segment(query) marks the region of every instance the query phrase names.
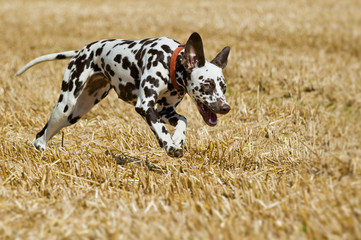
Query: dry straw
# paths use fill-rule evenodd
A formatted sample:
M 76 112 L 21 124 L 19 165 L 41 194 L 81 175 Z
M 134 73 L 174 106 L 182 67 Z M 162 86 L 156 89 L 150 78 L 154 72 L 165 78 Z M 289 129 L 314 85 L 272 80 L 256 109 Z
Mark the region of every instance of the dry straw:
M 180 4 L 172 1 L 29 1 L 1 1 L 0 50 L 0 239 L 280 239 L 358 239 L 361 235 L 360 116 L 361 98 L 361 28 L 360 1 L 353 0 L 279 1 L 184 1 Z M 149 37 L 168 36 L 184 42 L 192 31 L 199 31 L 204 41 L 206 58 L 209 60 L 227 44 L 232 47 L 228 66 L 225 71 L 228 87 L 226 96 L 233 108 L 229 114 L 221 117 L 218 126 L 212 128 L 205 125 L 192 102 L 187 98 L 179 105 L 179 111 L 187 117 L 189 123 L 184 158 L 170 159 L 161 148 L 145 123 L 132 107 L 122 102 L 113 93 L 99 104 L 77 124 L 65 129 L 50 142 L 48 150 L 42 154 L 27 146 L 37 133 L 43 127 L 58 96 L 61 84 L 61 76 L 67 62 L 45 63 L 35 67 L 16 79 L 11 76 L 28 61 L 43 54 L 80 48 L 93 41 L 106 38 L 139 39 Z

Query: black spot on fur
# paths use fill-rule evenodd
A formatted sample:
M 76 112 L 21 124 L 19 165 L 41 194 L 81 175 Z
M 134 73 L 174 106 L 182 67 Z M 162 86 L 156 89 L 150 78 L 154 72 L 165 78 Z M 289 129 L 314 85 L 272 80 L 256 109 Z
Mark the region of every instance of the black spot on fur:
M 133 79 L 135 79 L 136 85 L 140 86 L 139 85 L 139 71 L 137 67 L 133 62 L 132 65 L 130 67 L 130 74 Z
M 42 135 L 43 137 L 43 133 L 44 135 L 46 128 L 47 130 L 48 124 L 48 122 L 41 131 L 36 135 L 36 139 L 40 138 Z
M 145 96 L 146 98 L 155 97 L 157 95 L 156 91 L 151 89 L 147 87 L 145 87 L 144 90 Z
M 61 59 L 65 59 L 67 57 L 63 54 L 58 54 L 56 57 L 56 59 L 61 60 Z
M 226 84 L 223 78 L 218 77 L 217 80 L 219 83 L 223 93 L 227 92 L 226 91 Z
M 131 64 L 128 58 L 129 57 L 124 57 L 123 60 L 122 66 L 125 70 L 126 69 L 130 68 Z
M 158 79 L 151 76 L 149 76 L 144 80 L 147 82 L 152 83 L 150 84 L 158 88 L 159 86 L 159 81 Z
M 160 147 L 163 148 L 165 144 L 165 142 L 164 142 L 159 139 L 157 139 Z
M 133 100 L 136 96 L 131 92 L 136 89 L 135 85 L 132 83 L 129 82 L 125 84 L 127 85 L 119 84 L 119 93 L 118 97 L 123 100 L 127 102 L 129 102 Z
M 163 97 L 157 101 L 157 104 L 162 105 L 167 105 L 167 98 L 165 97 Z
M 71 113 L 70 116 L 68 118 L 68 122 L 72 124 L 74 124 L 81 118 L 79 116 L 75 117 L 71 116 L 73 115 Z
M 64 93 L 65 92 L 67 91 L 69 87 L 68 88 L 68 83 L 64 81 L 62 81 L 62 85 L 61 89 Z
M 151 125 L 152 123 L 156 123 L 160 121 L 160 119 L 159 115 L 154 108 L 150 108 L 148 109 L 147 109 L 145 117 L 148 124 Z
M 94 64 L 93 68 L 95 72 L 100 72 L 101 70 L 97 64 Z
M 103 46 L 97 49 L 95 53 L 95 56 L 100 56 L 103 50 L 104 44 Z
M 101 66 L 104 70 L 105 68 L 105 62 L 104 58 L 101 58 Z
M 94 41 L 96 42 L 93 42 L 87 45 L 86 48 L 89 52 L 91 46 L 99 41 Z
M 75 82 L 75 84 L 74 97 L 76 98 L 78 97 L 80 93 L 83 88 L 84 85 L 83 82 L 82 82 L 77 79 Z M 69 91 L 71 91 L 70 88 Z M 72 84 L 71 86 L 73 86 Z
M 164 68 L 168 68 L 166 62 L 165 64 L 164 59 L 165 59 L 163 51 L 161 51 L 154 49 L 150 49 L 148 52 L 149 55 L 155 56 L 155 60 L 154 57 L 149 59 L 152 61 L 149 61 L 147 65 L 147 69 L 150 69 L 152 65 L 154 67 L 158 65 L 158 63 L 162 64 Z
M 167 134 L 168 132 L 166 128 L 165 127 L 164 125 L 162 128 L 162 133 Z
M 128 40 L 124 40 L 120 43 L 115 44 L 113 48 L 115 48 L 122 45 L 130 44 L 134 41 Z
M 113 77 L 115 74 L 115 73 L 111 68 L 109 64 L 107 64 L 105 69 L 110 75 L 111 76 Z
M 68 85 L 68 91 L 71 92 L 74 86 L 72 82 L 69 82 Z
M 168 45 L 162 45 L 161 48 L 167 53 L 172 53 L 172 51 Z
M 58 100 L 58 103 L 62 102 L 63 98 L 63 95 L 61 93 Z
M 146 115 L 145 114 L 145 112 L 143 108 L 139 107 L 135 107 L 136 112 L 142 116 Z
M 164 77 L 163 76 L 161 73 L 162 72 L 156 72 L 156 74 L 159 78 L 163 80 L 164 83 L 167 83 L 168 81 L 168 79 Z
M 152 43 L 156 40 L 158 39 L 144 39 L 139 42 L 139 43 L 145 46 Z
M 165 110 L 163 112 L 168 118 L 170 114 L 173 115 L 174 113 L 174 108 L 172 107 L 169 107 L 165 108 Z
M 177 126 L 176 125 L 178 121 L 178 118 L 174 117 L 173 117 L 169 119 L 169 123 L 173 126 Z
M 144 39 L 138 42 L 141 44 L 142 44 L 148 40 L 150 39 L 148 38 L 146 39 Z
M 151 108 L 154 108 L 155 104 L 156 103 L 152 100 L 150 101 L 149 101 L 147 106 Z
M 129 44 L 128 48 L 133 48 L 136 44 L 136 42 L 131 42 L 133 43 Z
M 82 51 L 80 55 L 79 56 L 75 58 L 74 64 L 76 67 L 72 73 L 71 75 L 71 79 L 79 79 L 79 78 L 81 74 L 84 70 L 85 68 L 89 68 L 90 64 L 92 61 L 93 55 L 93 51 L 88 57 L 87 54 Z
M 72 67 L 73 67 L 74 61 L 75 60 L 71 60 L 68 65 L 67 67 L 70 71 Z
M 135 64 L 130 62 L 127 56 L 122 59 L 122 68 L 126 69 L 124 70 L 130 69 L 130 75 L 135 81 L 136 85 L 140 86 L 139 85 L 139 72 L 138 68 Z M 113 60 L 119 63 L 121 62 L 121 55 L 117 55 Z
M 114 61 L 120 64 L 121 62 L 121 58 L 122 58 L 121 54 L 117 54 L 115 58 L 114 57 Z
M 65 113 L 68 109 L 68 105 L 67 104 L 64 108 L 63 112 Z

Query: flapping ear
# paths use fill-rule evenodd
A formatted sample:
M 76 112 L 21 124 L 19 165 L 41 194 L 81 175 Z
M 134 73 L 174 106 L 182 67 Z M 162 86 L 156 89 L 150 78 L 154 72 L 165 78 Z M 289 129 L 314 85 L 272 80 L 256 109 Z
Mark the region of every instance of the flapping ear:
M 182 59 L 182 63 L 187 71 L 190 72 L 195 68 L 204 66 L 205 64 L 205 60 L 203 48 L 202 40 L 199 34 L 195 32 L 189 37 L 185 47 L 185 52 Z
M 222 51 L 217 54 L 217 56 L 210 62 L 217 66 L 223 69 L 225 66 L 226 68 L 228 56 L 230 51 L 230 47 L 226 46 L 228 47 L 223 48 Z

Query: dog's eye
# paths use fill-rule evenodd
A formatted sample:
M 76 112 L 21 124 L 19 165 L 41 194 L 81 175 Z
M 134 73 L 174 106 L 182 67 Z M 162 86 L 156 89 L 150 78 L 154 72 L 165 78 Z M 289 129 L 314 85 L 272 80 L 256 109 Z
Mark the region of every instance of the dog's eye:
M 204 86 L 204 89 L 208 90 L 212 90 L 212 86 L 210 84 L 206 84 L 202 86 Z
M 214 85 L 212 84 L 204 84 L 203 86 L 202 84 L 202 89 L 207 92 L 212 92 L 214 89 Z

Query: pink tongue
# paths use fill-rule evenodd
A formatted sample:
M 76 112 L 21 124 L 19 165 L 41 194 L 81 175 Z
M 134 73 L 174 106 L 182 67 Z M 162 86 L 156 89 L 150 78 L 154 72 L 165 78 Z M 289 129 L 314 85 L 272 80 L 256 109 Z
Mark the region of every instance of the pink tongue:
M 210 109 L 204 106 L 204 109 L 205 111 L 203 116 L 206 123 L 211 126 L 215 126 L 217 123 L 217 115 L 213 113 Z
M 203 104 L 199 102 L 197 104 L 198 109 L 202 116 L 205 122 L 210 126 L 215 126 L 217 123 L 217 115 L 214 113 L 207 107 Z

